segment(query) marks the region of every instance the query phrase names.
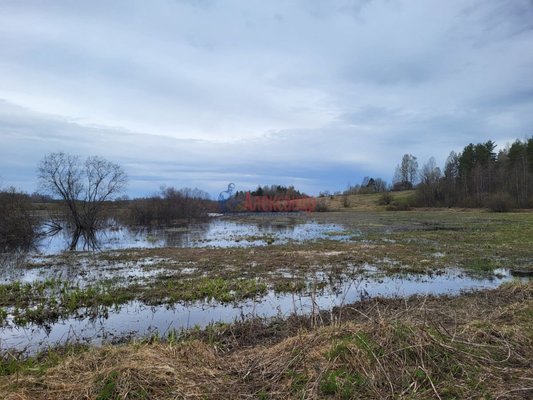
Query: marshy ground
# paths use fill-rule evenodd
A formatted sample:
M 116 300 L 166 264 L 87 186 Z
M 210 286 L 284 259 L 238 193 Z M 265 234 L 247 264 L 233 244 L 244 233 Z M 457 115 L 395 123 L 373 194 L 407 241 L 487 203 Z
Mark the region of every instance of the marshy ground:
M 532 393 L 532 288 L 527 276 L 533 272 L 533 212 L 497 213 L 452 210 L 390 212 L 362 207 L 333 212 L 291 215 L 239 215 L 217 218 L 217 234 L 201 236 L 184 227 L 172 233 L 188 246 L 168 247 L 158 239 L 137 242 L 142 248 L 121 248 L 95 252 L 73 252 L 34 256 L 5 266 L 0 277 L 0 331 L 3 359 L 0 371 L 0 392 L 11 398 L 354 398 L 497 398 L 525 398 Z M 411 294 L 448 295 L 470 289 L 486 290 L 453 297 L 406 297 Z M 143 320 L 151 322 L 141 330 Z M 111 346 L 108 341 L 124 343 Z
M 75 346 L 44 352 L 38 357 L 17 361 L 5 355 L 0 376 L 0 389 L 6 399 L 95 398 L 101 399 L 250 398 L 408 398 L 413 399 L 512 398 L 521 399 L 530 398 L 533 388 L 533 285 L 529 284 L 507 284 L 495 290 L 467 294 L 457 297 L 414 297 L 406 299 L 373 299 L 312 316 L 302 316 L 266 322 L 253 320 L 227 325 L 216 325 L 205 331 L 191 331 L 185 336 L 153 337 L 120 345 L 99 347 Z

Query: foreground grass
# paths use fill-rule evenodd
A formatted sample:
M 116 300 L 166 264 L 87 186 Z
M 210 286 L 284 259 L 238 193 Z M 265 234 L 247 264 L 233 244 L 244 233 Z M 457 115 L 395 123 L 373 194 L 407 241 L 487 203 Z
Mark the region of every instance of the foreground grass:
M 54 352 L 29 360 L 14 361 L 5 354 L 0 376 L 0 393 L 7 399 L 92 399 L 259 398 L 332 398 L 343 399 L 356 398 L 461 399 L 465 398 L 506 399 L 525 399 L 533 394 L 533 283 L 508 285 L 492 291 L 472 293 L 453 298 L 412 298 L 405 300 L 374 299 L 313 317 L 297 317 L 265 323 L 250 321 L 239 324 L 214 327 L 210 329 L 167 338 L 62 353 Z

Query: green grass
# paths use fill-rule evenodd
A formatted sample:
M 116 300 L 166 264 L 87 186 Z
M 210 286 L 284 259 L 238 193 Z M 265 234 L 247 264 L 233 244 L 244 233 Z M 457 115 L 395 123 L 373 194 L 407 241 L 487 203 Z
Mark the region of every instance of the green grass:
M 88 287 L 73 286 L 68 282 L 58 281 L 25 283 L 15 282 L 0 286 L 1 299 L 0 305 L 13 307 L 14 322 L 21 327 L 31 323 L 44 324 L 51 323 L 74 314 L 81 309 L 85 310 L 82 315 L 91 314 L 95 316 L 105 314 L 109 308 L 116 307 L 135 299 L 139 299 L 149 304 L 188 302 L 200 300 L 213 300 L 224 303 L 233 302 L 264 295 L 267 291 L 267 285 L 255 279 L 225 279 L 221 277 L 202 277 L 197 279 L 183 280 L 164 280 L 153 286 L 142 286 L 134 285 L 126 287 L 114 285 L 112 281 L 103 281 Z M 0 324 L 4 321 L 8 312 L 1 307 L 0 312 Z M 45 286 L 47 290 L 40 290 Z
M 304 291 L 307 287 L 306 281 L 302 280 L 285 278 L 281 278 L 275 282 L 273 288 L 276 293 L 296 293 Z
M 96 400 L 112 400 L 119 399 L 118 393 L 116 392 L 117 382 L 120 373 L 116 371 L 112 371 L 104 380 L 103 378 L 102 386 L 97 396 L 96 395 Z
M 7 320 L 8 314 L 7 310 L 1 307 L 0 308 L 0 327 L 4 326 L 6 324 Z
M 104 308 L 126 303 L 134 298 L 134 293 L 129 289 L 115 286 L 113 281 L 109 280 L 100 281 L 93 286 L 82 287 L 77 283 L 55 279 L 48 279 L 44 281 L 37 281 L 30 283 L 22 283 L 18 281 L 0 285 L 0 306 L 11 307 L 15 323 L 21 327 L 30 323 L 43 324 L 51 323 L 74 314 L 77 310 L 85 309 L 86 313 L 98 314 L 102 312 Z
M 323 377 L 320 382 L 320 391 L 326 395 L 335 395 L 342 399 L 352 399 L 357 394 L 359 387 L 364 383 L 364 379 L 357 373 L 351 372 L 344 368 L 337 369 L 325 372 Z
M 164 286 L 164 290 L 160 287 L 150 288 L 146 289 L 141 298 L 148 301 L 153 301 L 158 299 L 162 296 L 168 296 L 170 302 L 204 300 L 214 300 L 225 303 L 251 298 L 266 294 L 267 289 L 267 285 L 255 279 L 232 279 L 230 280 L 219 277 L 213 278 L 203 277 L 198 279 L 184 280 L 168 280 Z

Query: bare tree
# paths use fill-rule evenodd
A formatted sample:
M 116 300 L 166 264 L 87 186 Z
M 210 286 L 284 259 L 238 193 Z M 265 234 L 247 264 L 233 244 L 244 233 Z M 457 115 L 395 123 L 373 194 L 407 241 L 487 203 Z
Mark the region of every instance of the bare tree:
M 394 184 L 398 185 L 406 189 L 410 189 L 415 185 L 418 175 L 418 165 L 417 158 L 410 154 L 405 154 L 402 158 L 401 164 L 396 167 L 394 178 Z
M 111 200 L 123 191 L 127 182 L 127 176 L 120 166 L 97 156 L 89 157 L 83 163 L 79 157 L 60 152 L 48 154 L 41 162 L 39 169 L 39 182 L 42 189 L 52 195 L 60 197 L 64 202 L 69 210 L 76 228 L 82 230 L 92 230 L 96 227 L 98 215 L 105 201 Z
M 410 184 L 413 186 L 415 185 L 418 175 L 418 165 L 417 158 L 412 155 L 408 155 L 410 156 L 409 163 L 409 174 L 408 172 L 409 180 Z
M 441 177 L 441 170 L 436 164 L 434 157 L 430 157 L 427 163 L 423 165 L 421 173 L 421 180 L 423 184 L 432 185 L 437 184 Z

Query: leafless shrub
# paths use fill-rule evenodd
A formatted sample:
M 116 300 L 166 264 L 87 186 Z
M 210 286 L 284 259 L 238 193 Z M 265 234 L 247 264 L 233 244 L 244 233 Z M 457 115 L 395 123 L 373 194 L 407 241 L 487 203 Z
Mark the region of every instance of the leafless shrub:
M 498 193 L 496 194 L 490 195 L 486 201 L 486 204 L 489 209 L 494 212 L 507 212 L 512 210 L 513 206 L 513 200 L 509 194 L 503 193 Z
M 131 224 L 147 225 L 152 224 L 168 224 L 206 217 L 208 212 L 213 211 L 214 202 L 209 199 L 209 195 L 205 192 L 198 189 L 183 188 L 178 190 L 172 187 L 162 188 L 159 194 L 148 198 L 135 199 L 129 202 L 128 209 L 124 222 Z
M 344 208 L 349 208 L 351 204 L 350 200 L 349 195 L 345 194 L 342 198 L 342 204 Z
M 316 204 L 315 211 L 318 212 L 325 212 L 329 209 L 327 204 L 324 198 L 319 198 Z
M 391 204 L 394 200 L 394 198 L 389 192 L 385 192 L 379 197 L 378 201 L 378 205 L 387 205 Z
M 37 236 L 37 221 L 32 215 L 32 205 L 29 196 L 21 192 L 17 192 L 14 188 L 0 192 L 0 252 L 31 246 L 34 242 Z

